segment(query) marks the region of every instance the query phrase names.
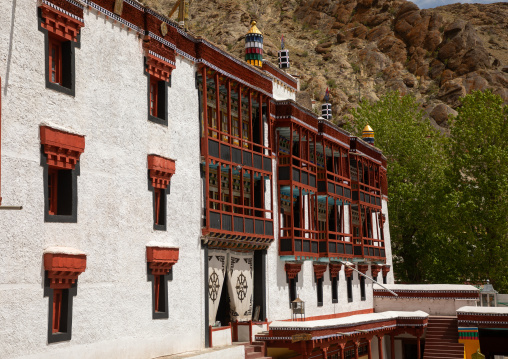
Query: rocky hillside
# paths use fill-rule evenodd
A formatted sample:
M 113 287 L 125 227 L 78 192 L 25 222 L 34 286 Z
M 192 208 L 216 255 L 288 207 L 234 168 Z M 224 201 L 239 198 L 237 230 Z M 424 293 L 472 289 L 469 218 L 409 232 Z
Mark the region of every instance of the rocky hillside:
M 244 54 L 244 36 L 252 19 L 256 20 L 265 37 L 265 57 L 275 63 L 281 35 L 284 35 L 292 66 L 288 73 L 301 75 L 301 91 L 299 101 L 310 108 L 311 98 L 321 101 L 327 87 L 330 88 L 335 123 L 342 123 L 349 118 L 348 112 L 362 99 L 376 100 L 388 90 L 399 90 L 402 94 L 410 93 L 416 96 L 436 126 L 446 132 L 448 115 L 460 104 L 458 98 L 476 89 L 490 89 L 508 101 L 508 2 L 485 5 L 457 4 L 433 9 L 420 10 L 413 2 L 402 0 L 255 0 L 210 0 L 206 1 L 190 0 L 188 28 L 194 33 L 201 35 L 241 58 Z M 145 3 L 164 13 L 168 12 L 175 0 L 145 0 Z

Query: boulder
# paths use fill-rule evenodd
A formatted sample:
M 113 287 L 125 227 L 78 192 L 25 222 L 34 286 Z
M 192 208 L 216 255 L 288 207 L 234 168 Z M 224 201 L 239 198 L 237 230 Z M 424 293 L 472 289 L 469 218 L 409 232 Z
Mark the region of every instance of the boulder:
M 371 41 L 376 41 L 382 38 L 391 32 L 390 28 L 387 26 L 380 26 L 370 30 L 367 34 L 366 37 L 367 40 L 373 42 Z
M 442 101 L 446 103 L 455 108 L 459 106 L 460 104 L 459 98 L 463 97 L 467 94 L 465 88 L 462 84 L 462 79 L 458 78 L 456 79 L 450 80 L 445 83 L 441 87 L 438 94 L 438 98 Z
M 363 64 L 369 76 L 375 76 L 382 71 L 392 63 L 391 59 L 386 55 L 379 52 L 375 45 L 371 44 L 359 52 L 359 57 Z
M 395 62 L 399 62 L 404 63 L 406 59 L 407 55 L 406 46 L 404 42 L 392 35 L 388 35 L 378 41 L 378 47 L 382 52 L 386 54 Z
M 486 89 L 489 85 L 488 81 L 479 74 L 475 72 L 467 74 L 467 75 L 463 83 L 466 90 L 466 93 L 470 93 L 473 91 L 479 90 L 482 91 Z
M 448 120 L 450 116 L 457 116 L 458 112 L 454 110 L 449 106 L 445 104 L 439 104 L 434 107 L 430 113 L 430 117 L 440 126 L 444 127 L 448 127 Z
M 440 61 L 436 59 L 434 59 L 430 64 L 429 70 L 428 74 L 431 79 L 435 79 L 440 76 L 445 69 L 445 65 Z

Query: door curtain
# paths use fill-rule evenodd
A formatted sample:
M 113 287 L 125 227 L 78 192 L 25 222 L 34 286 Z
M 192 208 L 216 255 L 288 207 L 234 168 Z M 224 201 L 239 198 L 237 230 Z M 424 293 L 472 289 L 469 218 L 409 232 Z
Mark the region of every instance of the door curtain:
M 228 250 L 209 250 L 208 255 L 208 277 L 209 323 L 213 325 L 215 323 L 223 286 L 227 270 L 227 286 L 230 300 L 231 316 L 231 320 L 246 321 L 252 319 L 253 295 L 253 278 L 254 274 L 253 261 L 254 252 L 245 253 Z

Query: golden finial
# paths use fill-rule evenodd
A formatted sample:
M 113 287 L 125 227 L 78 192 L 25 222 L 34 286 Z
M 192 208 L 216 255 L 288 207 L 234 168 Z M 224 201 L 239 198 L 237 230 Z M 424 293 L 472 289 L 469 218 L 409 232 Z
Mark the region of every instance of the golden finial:
M 256 25 L 256 21 L 254 19 L 251 23 L 251 27 L 248 33 L 249 34 L 261 34 L 260 30 L 258 29 Z

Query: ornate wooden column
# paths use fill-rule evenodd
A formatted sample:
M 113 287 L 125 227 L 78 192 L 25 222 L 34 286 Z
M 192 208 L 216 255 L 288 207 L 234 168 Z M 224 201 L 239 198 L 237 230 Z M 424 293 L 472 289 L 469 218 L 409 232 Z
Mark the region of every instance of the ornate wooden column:
M 345 358 L 345 347 L 346 343 L 339 343 L 338 345 L 340 349 L 340 358 L 343 359 Z
M 355 342 L 354 340 L 354 349 L 355 353 L 354 356 L 355 354 L 354 358 L 356 359 L 359 359 L 359 348 L 360 342 L 359 344 L 358 338 Z
M 378 341 L 378 353 L 379 359 L 384 359 L 383 348 L 382 342 L 383 336 L 384 335 L 377 335 Z
M 367 337 L 368 347 L 368 359 L 372 359 L 372 350 L 371 345 L 372 337 L 368 338 Z

